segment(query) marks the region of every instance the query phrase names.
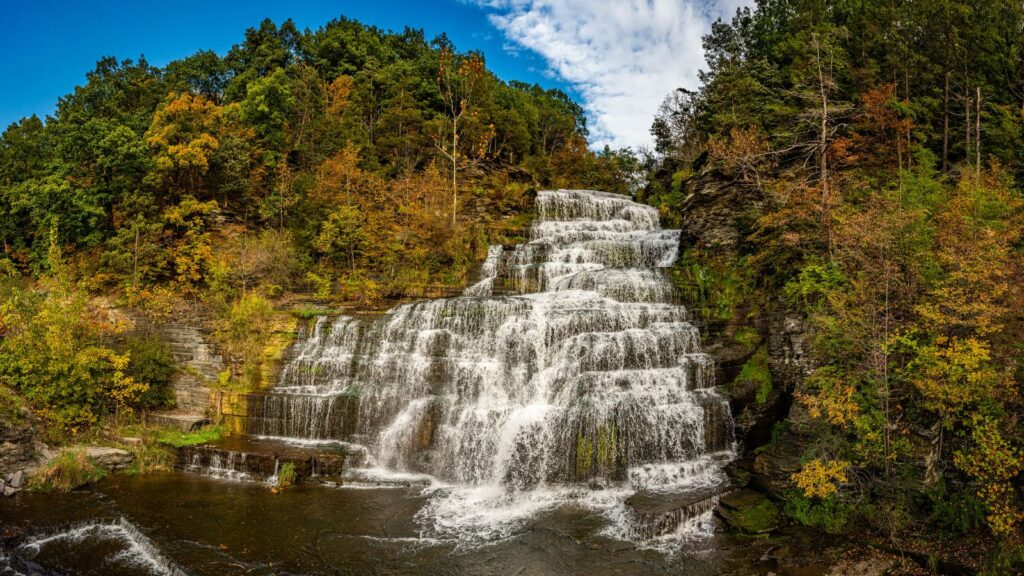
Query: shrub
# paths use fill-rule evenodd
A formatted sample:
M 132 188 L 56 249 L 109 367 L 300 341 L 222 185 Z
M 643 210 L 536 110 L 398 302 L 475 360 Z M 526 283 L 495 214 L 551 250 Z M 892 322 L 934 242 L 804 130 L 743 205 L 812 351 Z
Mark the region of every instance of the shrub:
M 296 472 L 294 464 L 290 462 L 286 462 L 280 467 L 276 475 L 276 487 L 279 489 L 287 488 L 294 485 L 296 481 Z
M 812 500 L 798 493 L 794 493 L 787 499 L 784 510 L 787 516 L 804 525 L 816 528 L 828 533 L 835 534 L 844 532 L 849 525 L 850 507 L 833 496 L 819 500 Z
M 61 453 L 39 469 L 38 473 L 31 479 L 30 485 L 32 489 L 42 491 L 55 491 L 66 493 L 78 487 L 95 482 L 106 476 L 107 472 L 90 460 L 84 449 L 63 449 Z
M 740 373 L 736 379 L 742 382 L 750 382 L 758 385 L 756 396 L 756 400 L 758 404 L 764 404 L 771 393 L 773 385 L 769 369 L 767 349 L 761 346 L 755 353 L 743 366 Z
M 123 342 L 123 348 L 129 354 L 131 361 L 126 373 L 136 381 L 149 384 L 148 390 L 141 395 L 138 402 L 140 408 L 153 409 L 173 406 L 175 397 L 171 385 L 171 380 L 175 370 L 174 359 L 166 343 L 153 333 L 128 336 Z

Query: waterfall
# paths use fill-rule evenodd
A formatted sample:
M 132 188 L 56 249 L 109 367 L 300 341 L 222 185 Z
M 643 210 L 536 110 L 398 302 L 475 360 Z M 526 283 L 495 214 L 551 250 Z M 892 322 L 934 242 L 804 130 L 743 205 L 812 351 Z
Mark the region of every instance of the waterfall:
M 519 493 L 530 499 L 579 486 L 609 487 L 607 494 L 708 485 L 721 480 L 721 462 L 731 456 L 733 437 L 728 405 L 714 390 L 714 362 L 700 350 L 699 336 L 662 269 L 677 258 L 680 231 L 660 229 L 658 211 L 620 195 L 591 191 L 540 191 L 529 241 L 510 248 L 491 246 L 479 280 L 460 296 L 401 305 L 380 316 L 320 317 L 283 370 L 277 388 L 250 398 L 248 432 L 261 435 L 343 440 L 363 444 L 378 466 L 397 472 L 425 473 L 456 487 L 483 489 L 503 499 Z M 704 514 L 709 506 L 690 503 L 689 507 Z

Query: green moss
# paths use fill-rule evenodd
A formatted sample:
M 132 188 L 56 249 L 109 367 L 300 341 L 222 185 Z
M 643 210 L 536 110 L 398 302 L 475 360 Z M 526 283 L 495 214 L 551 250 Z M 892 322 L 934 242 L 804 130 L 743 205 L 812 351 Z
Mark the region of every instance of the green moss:
M 756 347 L 761 341 L 761 337 L 757 330 L 749 327 L 740 327 L 735 332 L 733 336 L 733 341 L 742 345 L 752 348 Z
M 204 444 L 220 439 L 224 431 L 222 426 L 208 426 L 194 432 L 184 432 L 177 430 L 168 430 L 160 434 L 157 439 L 159 443 L 179 448 L 185 446 Z
M 30 482 L 30 489 L 46 492 L 50 491 L 69 492 L 78 487 L 95 482 L 106 476 L 107 472 L 89 459 L 84 449 L 64 449 L 59 454 L 40 469 Z
M 322 316 L 341 313 L 337 309 L 320 306 L 310 305 L 300 305 L 291 309 L 290 313 L 298 319 L 307 320 Z
M 744 489 L 723 497 L 719 513 L 731 527 L 747 534 L 754 535 L 766 534 L 779 526 L 780 514 L 775 504 L 759 492 Z
M 755 294 L 752 281 L 753 274 L 746 258 L 726 258 L 708 255 L 695 250 L 688 250 L 682 254 L 673 268 L 669 269 L 669 275 L 685 303 L 698 318 L 705 320 L 740 320 L 736 316 L 742 304 L 751 303 Z
M 767 349 L 762 346 L 755 353 L 743 366 L 740 373 L 737 377 L 738 381 L 753 383 L 758 385 L 756 396 L 756 401 L 760 404 L 764 404 L 768 399 L 772 391 L 773 385 L 769 367 Z
M 613 424 L 601 426 L 598 429 L 597 462 L 599 470 L 606 473 L 614 470 L 617 460 L 618 445 L 617 438 L 617 429 Z
M 576 463 L 576 475 L 578 479 L 586 476 L 591 472 L 593 453 L 593 443 L 588 437 L 581 432 L 578 436 L 577 440 Z

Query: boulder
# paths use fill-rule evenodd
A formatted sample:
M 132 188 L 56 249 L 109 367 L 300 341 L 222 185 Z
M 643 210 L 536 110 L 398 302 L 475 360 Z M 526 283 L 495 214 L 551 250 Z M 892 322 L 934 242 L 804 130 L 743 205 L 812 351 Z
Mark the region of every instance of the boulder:
M 769 533 L 780 526 L 780 516 L 777 506 L 762 493 L 748 489 L 741 489 L 722 496 L 719 501 L 719 506 L 716 512 L 729 527 L 749 535 L 760 535 Z
M 19 489 L 23 487 L 25 482 L 25 474 L 23 470 L 18 470 L 11 475 L 9 482 L 10 486 L 16 489 Z
M 7 486 L 3 488 L 3 496 L 8 497 L 10 497 L 14 495 L 14 494 L 18 491 L 13 488 L 9 486 Z
M 122 470 L 128 467 L 134 459 L 134 455 L 126 450 L 108 447 L 86 447 L 86 455 L 98 466 L 113 471 Z

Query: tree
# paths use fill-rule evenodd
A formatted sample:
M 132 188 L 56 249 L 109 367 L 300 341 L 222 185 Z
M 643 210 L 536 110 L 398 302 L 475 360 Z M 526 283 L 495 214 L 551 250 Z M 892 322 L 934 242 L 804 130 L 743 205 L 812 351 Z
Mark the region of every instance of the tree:
M 444 46 L 439 53 L 438 86 L 448 114 L 449 121 L 441 125 L 443 129 L 439 131 L 435 144 L 440 153 L 451 163 L 451 179 L 452 193 L 451 216 L 452 226 L 456 224 L 458 209 L 458 172 L 482 158 L 493 137 L 493 127 L 478 135 L 475 141 L 463 142 L 464 120 L 474 117 L 479 113 L 473 109 L 476 92 L 486 73 L 483 60 L 478 54 L 472 54 L 467 58 L 457 58 L 450 47 Z

